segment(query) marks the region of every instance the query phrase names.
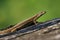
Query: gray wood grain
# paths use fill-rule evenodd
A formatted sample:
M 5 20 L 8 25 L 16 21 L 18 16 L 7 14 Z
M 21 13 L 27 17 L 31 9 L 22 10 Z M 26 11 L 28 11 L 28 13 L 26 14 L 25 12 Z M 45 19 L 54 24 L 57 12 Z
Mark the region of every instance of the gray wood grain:
M 18 34 L 15 34 L 15 35 L 10 35 L 5 37 L 0 38 L 0 40 L 60 40 L 60 22 L 59 23 L 56 23 L 57 21 L 56 22 L 54 20 L 52 22 L 56 23 L 56 24 L 50 25 L 49 23 L 48 25 L 50 25 L 50 26 L 48 26 L 45 28 L 36 31 L 37 30 L 30 32 L 29 31 L 27 32 L 29 34 L 21 35 L 21 33 Z M 40 26 L 42 25 L 40 24 Z M 46 24 L 43 24 L 46 25 Z M 60 21 L 60 19 L 59 20 Z M 37 26 L 38 26 L 38 25 Z M 18 36 L 17 35 L 18 35 Z M 17 37 L 16 37 L 17 36 Z

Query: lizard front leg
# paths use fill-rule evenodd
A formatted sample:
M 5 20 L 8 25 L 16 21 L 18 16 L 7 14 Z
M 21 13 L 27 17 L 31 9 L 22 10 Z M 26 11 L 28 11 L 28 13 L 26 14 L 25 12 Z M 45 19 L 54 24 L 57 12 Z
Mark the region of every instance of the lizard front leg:
M 34 17 L 33 22 L 36 26 L 37 24 L 36 17 L 35 19 Z

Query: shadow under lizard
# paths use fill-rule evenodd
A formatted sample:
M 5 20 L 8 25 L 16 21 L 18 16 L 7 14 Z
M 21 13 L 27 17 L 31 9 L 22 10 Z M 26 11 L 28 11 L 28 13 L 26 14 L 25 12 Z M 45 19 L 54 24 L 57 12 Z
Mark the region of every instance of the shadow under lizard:
M 0 35 L 1 33 L 2 35 L 8 33 L 13 32 L 17 29 L 20 28 L 28 23 L 32 22 L 36 25 L 37 25 L 36 20 L 44 14 L 47 12 L 45 11 L 43 11 L 39 13 L 28 19 L 22 22 L 20 22 L 14 26 L 8 29 L 0 31 Z

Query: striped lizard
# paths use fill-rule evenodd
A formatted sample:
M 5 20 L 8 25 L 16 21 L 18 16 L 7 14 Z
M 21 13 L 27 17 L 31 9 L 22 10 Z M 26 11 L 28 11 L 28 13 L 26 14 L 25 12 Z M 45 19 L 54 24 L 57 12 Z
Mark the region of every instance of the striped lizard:
M 47 12 L 45 11 L 43 11 L 39 13 L 28 19 L 24 21 L 18 23 L 14 26 L 8 29 L 0 31 L 0 34 L 4 34 L 8 33 L 13 32 L 17 29 L 20 28 L 28 23 L 32 22 L 36 25 L 37 25 L 36 20 L 44 14 Z

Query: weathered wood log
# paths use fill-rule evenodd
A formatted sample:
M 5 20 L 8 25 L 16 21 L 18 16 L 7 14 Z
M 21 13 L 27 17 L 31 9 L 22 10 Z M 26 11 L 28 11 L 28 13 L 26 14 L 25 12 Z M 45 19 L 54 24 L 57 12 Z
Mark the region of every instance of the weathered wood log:
M 17 31 L 13 33 L 2 35 L 0 35 L 0 40 L 60 40 L 60 19 L 53 19 L 55 20 L 51 20 L 40 24 L 39 22 L 37 25 L 32 25 L 28 27 Z

